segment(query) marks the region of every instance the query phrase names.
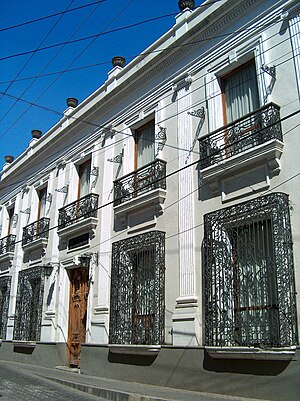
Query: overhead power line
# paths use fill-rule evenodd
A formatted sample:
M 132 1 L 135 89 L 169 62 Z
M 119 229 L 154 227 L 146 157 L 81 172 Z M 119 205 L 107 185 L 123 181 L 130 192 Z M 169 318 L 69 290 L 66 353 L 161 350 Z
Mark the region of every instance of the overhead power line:
M 12 25 L 8 27 L 0 28 L 0 32 L 1 32 L 21 27 L 27 25 L 31 24 L 47 19 L 52 18 L 57 16 L 75 11 L 77 11 L 84 8 L 90 7 L 96 4 L 104 2 L 108 0 L 99 0 L 88 4 L 80 6 L 64 11 L 62 11 L 48 15 L 44 16 L 31 20 L 23 22 L 18 24 Z
M 178 13 L 172 13 L 161 16 L 155 17 L 145 20 L 130 24 L 125 26 L 112 29 L 104 32 L 100 32 L 96 34 L 76 39 L 61 42 L 46 46 L 38 49 L 30 50 L 10 55 L 6 56 L 0 58 L 0 62 L 1 61 L 21 56 L 30 54 L 38 51 L 42 51 L 51 49 L 59 46 L 77 43 L 109 34 L 120 31 L 128 29 L 161 19 L 176 15 Z
M 166 179 L 180 172 L 198 164 L 199 160 L 193 162 L 178 169 L 167 174 L 151 183 L 144 186 L 143 189 L 147 188 L 154 184 Z M 111 201 L 105 203 L 101 205 L 94 209 L 95 211 L 103 209 L 105 207 L 112 205 L 117 201 L 121 200 L 128 197 L 128 193 L 124 195 Z M 300 113 L 300 109 L 294 112 L 269 125 L 267 128 L 269 128 L 290 118 L 291 118 Z M 284 181 L 283 183 L 279 184 L 274 188 L 276 188 L 285 183 L 299 176 L 300 172 L 298 172 Z M 43 234 L 51 231 L 58 228 L 58 224 L 47 229 L 39 234 Z M 130 194 L 136 196 L 139 190 L 133 190 Z M 228 148 L 233 145 L 226 144 L 221 150 Z M 263 127 L 259 132 L 265 131 L 267 127 Z M 208 184 L 205 183 L 201 185 L 200 184 L 199 189 Z M 241 139 L 237 139 L 234 144 L 236 144 L 241 141 Z M 70 220 L 69 223 L 75 222 L 76 218 Z M 15 242 L 16 244 L 23 242 L 20 240 Z M 226 173 L 228 169 L 224 168 L 224 173 Z M 208 156 L 203 159 L 209 158 L 211 156 Z M 266 192 L 268 192 L 273 190 L 267 190 Z M 261 195 L 257 196 L 260 197 Z

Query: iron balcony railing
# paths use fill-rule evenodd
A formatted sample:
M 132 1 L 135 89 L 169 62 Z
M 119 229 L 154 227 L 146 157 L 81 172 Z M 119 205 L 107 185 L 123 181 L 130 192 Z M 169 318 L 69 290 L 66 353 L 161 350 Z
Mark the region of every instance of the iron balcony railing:
M 282 141 L 282 132 L 280 118 L 280 107 L 274 103 L 270 103 L 242 117 L 199 139 L 200 147 L 200 168 L 202 169 L 217 164 L 223 160 L 231 157 L 262 144 L 275 139 Z
M 154 189 L 166 189 L 166 162 L 159 159 L 156 160 L 138 169 L 134 172 L 126 175 L 119 179 L 114 181 L 114 206 L 116 206 L 123 203 L 144 193 L 146 193 Z
M 50 219 L 44 217 L 27 226 L 23 228 L 22 245 L 23 246 L 36 240 L 41 239 L 47 239 L 48 237 L 50 223 Z
M 60 209 L 59 208 L 58 227 L 60 229 L 69 226 L 78 222 L 79 221 L 86 219 L 90 217 L 97 217 L 97 212 L 99 195 L 95 194 L 89 194 L 72 203 Z
M 0 240 L 0 255 L 6 254 L 6 253 L 10 252 L 14 252 L 14 250 L 16 239 L 16 235 L 9 235 L 1 239 Z

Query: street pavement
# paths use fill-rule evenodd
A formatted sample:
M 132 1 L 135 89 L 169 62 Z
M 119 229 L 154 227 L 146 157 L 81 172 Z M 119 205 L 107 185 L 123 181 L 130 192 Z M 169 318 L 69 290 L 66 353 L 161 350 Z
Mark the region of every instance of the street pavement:
M 60 384 L 50 381 L 29 373 L 24 373 L 23 369 L 19 369 L 18 366 L 0 361 L 0 400 L 3 401 L 80 401 L 90 401 L 101 400 L 99 397 L 93 396 Z
M 10 362 L 0 360 L 0 401 L 63 401 L 67 400 L 78 401 L 96 400 L 127 401 L 258 401 L 257 399 L 182 390 L 171 388 L 122 381 L 84 375 L 72 372 L 67 368 L 62 367 L 55 369 Z

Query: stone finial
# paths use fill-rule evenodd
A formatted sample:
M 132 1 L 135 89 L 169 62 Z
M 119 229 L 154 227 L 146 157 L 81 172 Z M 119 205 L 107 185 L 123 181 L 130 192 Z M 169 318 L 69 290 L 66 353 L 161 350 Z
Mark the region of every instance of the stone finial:
M 71 98 L 67 98 L 66 102 L 68 107 L 76 108 L 78 104 L 78 99 L 70 97 Z
M 5 162 L 10 164 L 11 163 L 13 162 L 14 158 L 12 155 L 6 155 L 5 158 Z
M 124 66 L 126 62 L 125 58 L 124 58 L 120 56 L 116 56 L 112 58 L 112 63 L 113 67 L 119 66 L 120 67 L 124 67 Z
M 42 131 L 38 130 L 34 129 L 36 130 L 32 130 L 31 132 L 32 138 L 36 139 L 40 139 L 40 138 L 42 135 Z
M 195 1 L 193 0 L 179 0 L 178 3 L 179 8 L 181 12 L 187 8 L 192 10 L 193 8 L 194 10 L 195 5 Z

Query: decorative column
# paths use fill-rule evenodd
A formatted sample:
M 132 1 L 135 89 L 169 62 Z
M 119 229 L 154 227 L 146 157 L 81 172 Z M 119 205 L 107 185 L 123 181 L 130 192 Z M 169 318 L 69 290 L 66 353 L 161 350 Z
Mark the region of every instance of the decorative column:
M 179 296 L 176 300 L 176 305 L 173 317 L 173 345 L 190 346 L 198 344 L 199 332 L 197 315 L 198 311 L 198 301 L 195 289 L 195 251 L 194 228 L 195 224 L 194 219 L 194 183 L 193 170 L 190 168 L 186 168 L 187 152 L 192 147 L 193 141 L 192 124 L 191 117 L 188 113 L 191 107 L 191 101 L 190 84 L 192 80 L 189 75 L 174 85 L 173 89 L 177 92 L 177 98 L 178 126 L 177 130 L 178 140 L 178 148 L 187 150 L 179 150 L 179 170 L 183 168 L 178 175 L 179 200 L 178 205 L 178 221 L 179 233 L 178 237 L 179 253 L 179 265 L 180 277 Z
M 111 256 L 111 240 L 112 232 L 111 230 L 113 218 L 113 207 L 110 205 L 100 209 L 100 219 L 101 225 L 98 232 L 99 252 L 99 257 L 97 273 L 95 273 L 94 300 L 95 304 L 91 318 L 91 343 L 108 344 L 109 322 L 109 311 Z M 111 201 L 113 197 L 112 183 L 115 178 L 113 174 L 115 166 L 114 160 L 114 146 L 108 146 L 113 144 L 115 140 L 114 137 L 108 136 L 105 139 L 105 152 L 102 160 L 98 160 L 101 164 L 102 180 L 98 191 L 103 194 L 102 203 L 104 204 Z M 100 150 L 100 141 L 99 148 Z

